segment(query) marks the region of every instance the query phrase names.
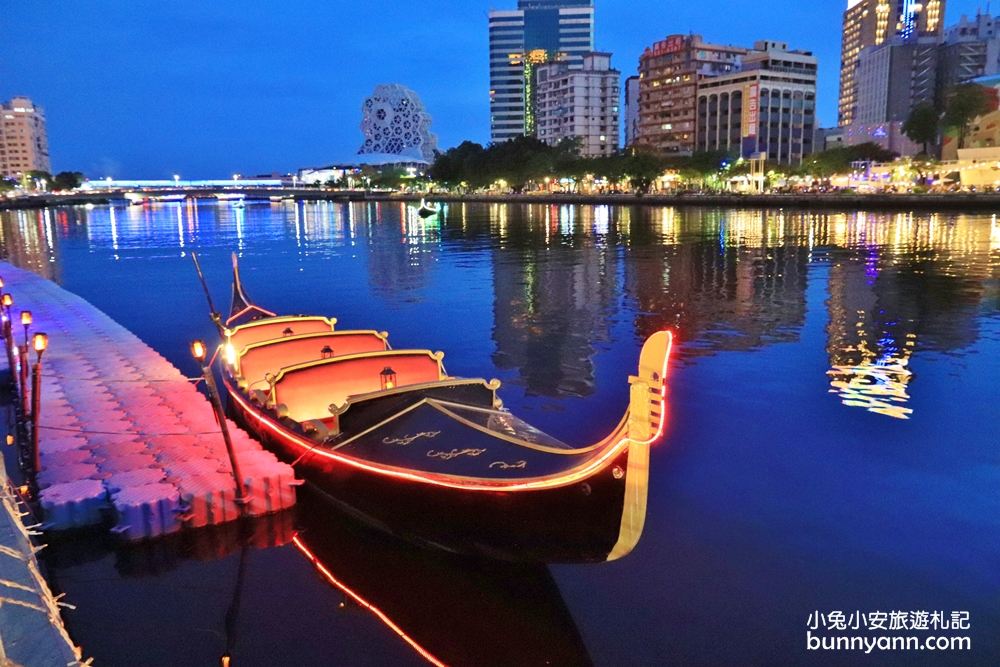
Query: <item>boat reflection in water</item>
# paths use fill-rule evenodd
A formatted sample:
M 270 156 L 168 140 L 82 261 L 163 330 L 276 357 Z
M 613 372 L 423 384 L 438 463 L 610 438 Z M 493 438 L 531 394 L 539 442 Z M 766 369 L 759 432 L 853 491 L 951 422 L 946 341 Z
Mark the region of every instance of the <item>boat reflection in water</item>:
M 545 565 L 534 563 L 507 563 L 471 558 L 408 544 L 323 507 L 326 503 L 304 495 L 300 508 L 301 530 L 291 541 L 313 564 L 321 577 L 343 595 L 340 606 L 357 606 L 373 614 L 432 665 L 490 667 L 530 665 L 588 666 L 592 664 L 581 637 L 555 583 Z

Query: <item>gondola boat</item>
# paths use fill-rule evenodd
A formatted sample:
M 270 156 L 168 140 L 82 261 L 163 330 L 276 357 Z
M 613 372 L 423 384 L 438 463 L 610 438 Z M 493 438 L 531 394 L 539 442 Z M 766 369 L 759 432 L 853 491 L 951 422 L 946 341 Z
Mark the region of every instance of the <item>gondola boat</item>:
M 641 535 L 646 509 L 650 445 L 663 434 L 664 382 L 672 338 L 666 331 L 653 334 L 642 347 L 637 375 L 629 378 L 630 398 L 626 413 L 612 433 L 595 443 L 574 448 L 534 428 L 505 410 L 496 394 L 500 381 L 451 377 L 445 371 L 442 352 L 392 349 L 386 333 L 373 330 L 336 330 L 336 320 L 319 316 L 280 316 L 254 305 L 244 292 L 234 254 L 233 304 L 227 321 L 216 316 L 224 341 L 224 381 L 229 393 L 231 413 L 240 425 L 294 468 L 301 477 L 360 518 L 402 536 L 415 535 L 439 547 L 502 559 L 552 562 L 617 560 L 631 551 Z
M 431 217 L 441 212 L 441 204 L 429 204 L 422 198 L 420 204 L 417 210 L 418 215 L 423 218 Z

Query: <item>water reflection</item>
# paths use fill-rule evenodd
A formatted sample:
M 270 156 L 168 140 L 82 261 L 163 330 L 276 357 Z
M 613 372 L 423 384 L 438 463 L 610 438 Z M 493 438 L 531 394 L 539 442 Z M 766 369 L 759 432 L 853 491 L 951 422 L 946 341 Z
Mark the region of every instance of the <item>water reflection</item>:
M 995 311 L 1000 225 L 994 216 L 738 211 L 636 207 L 456 204 L 425 220 L 403 202 L 335 204 L 328 202 L 249 203 L 246 208 L 188 200 L 182 203 L 124 207 L 78 208 L 3 213 L 0 219 L 4 257 L 57 280 L 59 244 L 84 236 L 92 252 L 106 251 L 114 261 L 174 250 L 180 258 L 188 248 L 222 247 L 260 253 L 291 246 L 299 258 L 361 256 L 372 295 L 394 309 L 447 297 L 454 274 L 438 268 L 444 254 L 471 252 L 488 256 L 493 300 L 493 364 L 531 397 L 587 397 L 596 393 L 596 357 L 626 331 L 615 327 L 627 321 L 638 340 L 666 326 L 677 329 L 682 362 L 725 351 L 748 351 L 799 340 L 806 315 L 808 278 L 822 270 L 826 285 L 828 388 L 847 405 L 894 417 L 911 416 L 910 397 L 919 380 L 909 361 L 918 349 L 952 352 L 970 346 L 978 337 L 978 315 Z
M 374 615 L 432 665 L 466 665 L 508 667 L 535 665 L 568 665 L 586 667 L 592 664 L 579 633 L 554 581 L 544 565 L 519 565 L 467 559 L 402 543 L 320 508 L 302 513 L 302 531 L 293 539 L 296 546 L 341 597 L 340 607 L 356 607 Z
M 399 580 L 420 594 L 407 600 L 357 561 L 384 573 L 407 558 L 363 551 L 368 541 L 321 544 L 337 527 L 301 529 L 300 541 L 334 577 L 379 610 L 439 660 L 472 647 L 407 617 L 408 609 L 446 616 L 433 599 L 443 589 L 459 613 L 493 626 L 527 627 L 536 644 L 562 646 L 554 664 L 589 661 L 577 643 L 581 632 L 596 664 L 810 664 L 816 657 L 803 650 L 800 628 L 814 609 L 972 609 L 976 650 L 996 654 L 997 456 L 990 425 L 998 418 L 991 371 L 1000 343 L 1000 224 L 991 216 L 452 204 L 436 221 L 416 221 L 397 203 L 247 203 L 240 226 L 232 206 L 189 201 L 172 205 L 0 213 L 3 258 L 58 280 L 117 319 L 180 367 L 194 372 L 187 341 L 212 335 L 200 287 L 185 253 L 198 250 L 218 303 L 228 298 L 229 252 L 243 243 L 245 275 L 254 298 L 287 312 L 318 312 L 341 318 L 344 325 L 390 330 L 395 346 L 444 348 L 451 373 L 501 378 L 504 404 L 567 442 L 588 442 L 617 423 L 642 337 L 667 325 L 679 334 L 671 385 L 671 434 L 651 457 L 649 512 L 642 542 L 619 566 L 553 566 L 558 591 L 542 570 L 511 570 L 514 581 L 492 589 L 487 576 L 449 565 L 400 565 Z M 188 549 L 183 557 L 151 545 L 126 554 L 111 550 L 54 567 L 71 603 L 71 632 L 101 664 L 214 664 L 225 649 L 223 620 L 232 601 L 240 554 L 229 545 Z M 379 618 L 333 584 L 293 542 L 249 553 L 236 664 L 427 664 Z M 501 599 L 497 616 L 467 606 Z M 523 599 L 542 599 L 540 616 L 523 610 Z M 424 588 L 405 577 L 420 573 L 435 584 Z M 984 661 L 956 654 L 953 665 Z M 489 639 L 470 633 L 475 644 L 490 648 Z M 517 577 L 536 583 L 518 590 Z
M 495 325 L 492 336 L 498 347 L 492 359 L 498 369 L 517 371 L 515 382 L 522 384 L 530 395 L 587 397 L 594 392 L 594 357 L 597 347 L 611 340 L 610 326 L 620 290 L 621 257 L 616 247 L 602 241 L 608 233 L 594 234 L 594 209 L 586 208 L 577 220 L 575 207 L 513 209 L 508 219 L 506 209 L 493 209 L 509 232 L 492 251 Z M 603 219 L 600 224 L 610 227 L 610 219 Z
M 48 279 L 58 280 L 59 265 L 57 261 L 56 235 L 52 225 L 52 216 L 56 216 L 60 234 L 67 235 L 72 213 L 62 209 L 57 213 L 50 209 L 42 211 L 33 210 L 4 212 L 0 213 L 0 244 L 2 244 L 4 260 L 23 268 L 28 269 Z
M 417 547 L 360 524 L 312 494 L 304 494 L 294 512 L 180 533 L 136 544 L 121 544 L 102 534 L 88 540 L 69 537 L 49 543 L 45 562 L 52 571 L 67 573 L 53 581 L 84 605 L 87 600 L 79 573 L 100 571 L 103 582 L 117 577 L 139 587 L 160 588 L 159 582 L 180 578 L 186 588 L 201 585 L 213 591 L 213 609 L 192 629 L 190 619 L 168 614 L 177 605 L 166 591 L 157 596 L 163 612 L 152 611 L 161 636 L 149 640 L 155 647 L 166 636 L 202 635 L 187 637 L 197 647 L 197 664 L 218 664 L 218 655 L 230 656 L 233 665 L 267 664 L 249 648 L 253 641 L 247 631 L 257 617 L 270 618 L 280 612 L 249 583 L 265 575 L 266 550 L 291 549 L 312 568 L 325 587 L 313 613 L 324 620 L 324 633 L 311 638 L 310 645 L 285 650 L 282 664 L 371 664 L 352 659 L 353 650 L 338 659 L 335 652 L 318 651 L 327 658 L 319 661 L 313 651 L 355 615 L 365 615 L 385 628 L 370 638 L 378 645 L 364 647 L 363 654 L 384 648 L 396 636 L 412 651 L 410 664 L 497 666 L 561 665 L 587 667 L 592 663 L 580 634 L 553 579 L 544 565 L 499 563 L 459 557 L 443 551 Z M 209 568 L 221 577 L 214 581 L 197 580 Z M 162 653 L 150 664 L 178 664 Z M 117 664 L 114 656 L 98 656 L 103 664 Z M 82 642 L 92 650 L 102 644 L 96 640 Z M 113 561 L 114 574 L 100 569 Z M 77 629 L 89 640 L 87 626 Z M 71 627 L 78 614 L 68 614 Z M 121 604 L 139 604 L 126 598 Z

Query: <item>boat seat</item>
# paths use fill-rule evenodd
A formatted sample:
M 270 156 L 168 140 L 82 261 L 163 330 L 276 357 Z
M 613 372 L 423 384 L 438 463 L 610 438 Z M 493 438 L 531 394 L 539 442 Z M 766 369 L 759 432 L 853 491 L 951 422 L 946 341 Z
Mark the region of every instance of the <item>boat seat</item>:
M 283 368 L 321 359 L 325 356 L 341 356 L 389 350 L 385 335 L 375 331 L 348 331 L 334 332 L 329 331 L 291 336 L 249 344 L 239 355 L 235 373 L 245 380 L 249 389 L 261 389 L 268 373 L 276 376 Z
M 330 417 L 329 405 L 343 405 L 348 397 L 382 390 L 381 372 L 388 367 L 395 371 L 397 387 L 439 381 L 446 377 L 441 363 L 443 354 L 422 350 L 399 350 L 332 358 L 283 369 L 274 381 L 271 394 L 271 404 L 284 404 L 288 410 L 288 417 L 300 423 L 312 420 L 322 420 Z
M 250 345 L 267 340 L 279 339 L 285 336 L 334 331 L 336 320 L 320 317 L 292 317 L 270 318 L 249 323 L 236 328 L 228 335 L 228 341 L 233 347 L 234 351 L 238 354 Z M 289 330 L 293 333 L 285 333 Z

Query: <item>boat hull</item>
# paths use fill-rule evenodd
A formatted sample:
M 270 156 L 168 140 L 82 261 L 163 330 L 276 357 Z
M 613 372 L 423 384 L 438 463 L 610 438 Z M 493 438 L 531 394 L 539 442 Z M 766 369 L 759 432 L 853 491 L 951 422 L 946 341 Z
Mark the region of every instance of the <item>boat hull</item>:
M 334 458 L 303 453 L 316 443 L 274 421 L 268 414 L 242 399 L 233 400 L 234 390 L 230 385 L 230 409 L 237 423 L 283 460 L 295 464 L 296 473 L 341 507 L 367 523 L 400 537 L 455 552 L 513 561 L 542 562 L 597 562 L 619 557 L 627 507 L 626 496 L 631 470 L 642 456 L 637 445 L 624 447 L 589 476 L 567 479 L 565 484 L 537 489 L 503 490 L 464 489 L 381 473 L 368 467 L 352 465 Z

